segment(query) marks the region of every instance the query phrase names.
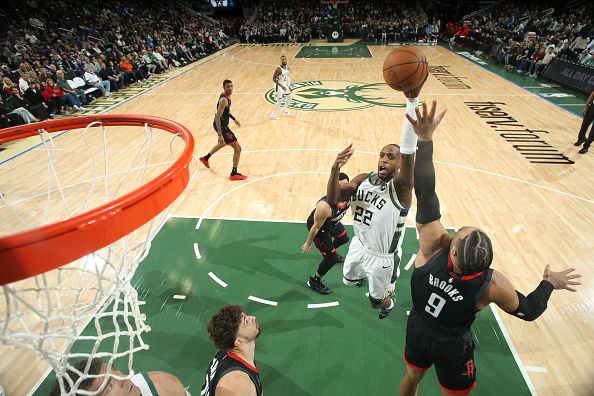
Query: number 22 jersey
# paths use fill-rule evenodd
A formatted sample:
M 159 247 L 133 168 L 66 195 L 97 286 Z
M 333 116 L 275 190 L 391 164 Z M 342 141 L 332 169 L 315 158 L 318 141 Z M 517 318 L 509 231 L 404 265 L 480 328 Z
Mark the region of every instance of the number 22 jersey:
M 394 253 L 398 248 L 401 235 L 408 212 L 408 208 L 403 208 L 398 200 L 393 179 L 386 183 L 375 185 L 370 181 L 376 173 L 372 172 L 359 186 L 352 196 L 351 204 L 354 232 L 362 244 L 370 250 L 380 253 Z

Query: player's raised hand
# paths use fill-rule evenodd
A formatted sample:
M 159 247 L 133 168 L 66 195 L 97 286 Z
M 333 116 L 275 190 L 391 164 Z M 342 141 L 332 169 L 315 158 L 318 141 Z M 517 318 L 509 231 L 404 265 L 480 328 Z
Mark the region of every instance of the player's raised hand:
M 420 141 L 431 141 L 433 133 L 446 113 L 447 109 L 442 110 L 439 114 L 436 114 L 437 108 L 437 102 L 435 99 L 432 103 L 430 111 L 427 111 L 427 104 L 423 103 L 420 108 L 418 107 L 415 109 L 417 120 L 414 120 L 409 114 L 405 114 L 406 117 L 411 124 Z
M 348 162 L 348 160 L 354 152 L 354 150 L 352 147 L 352 142 L 350 145 L 338 154 L 332 169 L 339 169 Z
M 581 275 L 574 273 L 575 269 L 573 268 L 569 268 L 558 272 L 550 270 L 550 265 L 547 265 L 544 270 L 543 279 L 549 282 L 553 285 L 555 289 L 565 289 L 574 292 L 577 290 L 569 285 L 581 285 L 581 283 L 573 279 L 581 278 Z

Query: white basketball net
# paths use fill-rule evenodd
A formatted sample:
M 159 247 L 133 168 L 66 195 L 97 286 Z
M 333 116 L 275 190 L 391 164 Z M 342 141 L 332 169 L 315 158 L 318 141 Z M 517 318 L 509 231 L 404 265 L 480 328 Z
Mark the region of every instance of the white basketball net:
M 132 367 L 134 353 L 149 348 L 141 336 L 150 330 L 139 307 L 145 302 L 138 300 L 138 293 L 131 284 L 137 266 L 150 250 L 150 242 L 165 221 L 170 207 L 152 220 L 127 236 L 96 252 L 57 269 L 34 277 L 0 287 L 0 339 L 3 343 L 33 350 L 50 364 L 56 373 L 63 394 L 94 394 L 77 388 L 88 376 L 84 374 L 75 382 L 65 374 L 78 361 L 98 357 L 110 365 L 116 359 L 127 361 L 128 377 L 134 374 Z M 0 236 L 51 223 L 71 217 L 113 200 L 153 179 L 178 158 L 186 144 L 178 136 L 162 131 L 154 132 L 147 124 L 143 127 L 89 127 L 82 130 L 72 130 L 58 137 L 43 131 L 34 139 L 41 140 L 41 146 L 3 164 L 2 196 L 0 200 Z M 12 170 L 28 168 L 27 177 L 11 177 Z M 119 369 L 125 372 L 120 360 Z

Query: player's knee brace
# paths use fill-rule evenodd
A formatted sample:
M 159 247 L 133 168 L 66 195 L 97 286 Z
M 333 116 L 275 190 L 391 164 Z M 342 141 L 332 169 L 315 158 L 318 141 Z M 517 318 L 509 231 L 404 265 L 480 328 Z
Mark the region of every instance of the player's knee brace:
M 334 239 L 334 244 L 335 248 L 337 248 L 345 244 L 349 241 L 349 238 L 347 234 L 345 233 L 344 235 Z
M 358 280 L 348 279 L 343 276 L 343 284 L 346 286 L 354 286 L 358 284 L 358 282 L 362 281 L 363 280 Z

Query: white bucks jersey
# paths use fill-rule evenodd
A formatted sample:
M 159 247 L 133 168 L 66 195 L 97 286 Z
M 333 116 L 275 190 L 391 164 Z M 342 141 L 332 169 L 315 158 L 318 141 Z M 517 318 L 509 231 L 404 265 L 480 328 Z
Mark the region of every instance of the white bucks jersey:
M 289 87 L 290 85 L 289 75 L 289 71 L 288 66 L 284 67 L 279 66 L 281 71 L 281 73 L 278 78 L 278 83 L 279 85 L 283 85 Z
M 398 200 L 393 180 L 385 184 L 375 185 L 370 182 L 375 173 L 371 173 L 359 186 L 353 195 L 351 201 L 354 231 L 361 243 L 370 250 L 380 253 L 396 253 L 408 211 L 408 207 L 403 209 Z

